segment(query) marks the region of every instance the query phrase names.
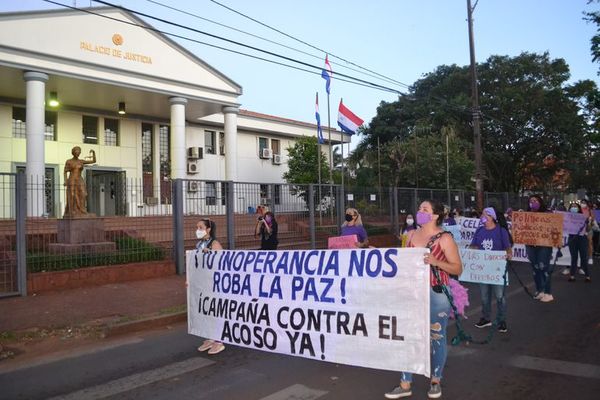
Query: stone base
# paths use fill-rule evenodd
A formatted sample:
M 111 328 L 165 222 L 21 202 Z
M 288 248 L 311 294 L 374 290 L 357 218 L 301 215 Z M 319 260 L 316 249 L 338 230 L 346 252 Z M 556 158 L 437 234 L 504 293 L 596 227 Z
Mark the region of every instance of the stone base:
M 49 244 L 48 248 L 50 253 L 55 254 L 91 254 L 110 253 L 116 251 L 116 242 L 97 242 L 95 243 L 82 243 L 78 244 L 64 243 L 53 243 Z
M 89 217 L 83 218 L 66 218 L 57 220 L 57 242 L 60 244 L 71 244 L 96 243 L 105 242 L 104 220 L 100 218 Z

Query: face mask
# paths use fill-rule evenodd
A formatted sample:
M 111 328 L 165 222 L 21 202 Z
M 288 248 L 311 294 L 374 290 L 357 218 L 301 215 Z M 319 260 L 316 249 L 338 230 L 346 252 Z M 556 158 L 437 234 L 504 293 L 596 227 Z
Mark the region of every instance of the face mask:
M 485 225 L 486 224 L 488 220 L 487 217 L 483 216 L 480 219 L 480 223 L 481 225 Z
M 353 216 L 349 214 L 347 214 L 345 215 L 345 219 L 347 222 L 351 222 L 353 218 Z
M 540 208 L 540 204 L 538 203 L 530 202 L 529 204 L 529 208 L 533 211 L 538 211 Z
M 578 208 L 574 207 L 572 208 L 570 208 L 570 212 L 574 213 L 578 213 L 579 212 Z
M 206 232 L 207 231 L 198 229 L 196 232 L 196 235 L 198 239 L 201 239 L 205 237 L 206 236 Z
M 426 224 L 432 220 L 432 214 L 427 213 L 418 211 L 420 212 L 417 212 L 416 220 L 418 225 L 422 225 L 421 226 Z
M 407 225 L 411 225 L 411 227 L 414 223 L 414 219 L 410 218 L 408 219 L 406 219 L 406 223 Z

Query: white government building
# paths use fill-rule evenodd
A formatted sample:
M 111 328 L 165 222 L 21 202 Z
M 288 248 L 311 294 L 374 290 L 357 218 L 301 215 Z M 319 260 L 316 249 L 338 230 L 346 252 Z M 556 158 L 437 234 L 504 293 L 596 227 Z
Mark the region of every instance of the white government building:
M 94 14 L 66 9 L 10 13 L 0 13 L 0 172 L 15 172 L 24 169 L 30 181 L 45 182 L 46 189 L 28 193 L 28 215 L 61 217 L 64 209 L 63 168 L 74 146 L 81 146 L 83 159 L 92 148 L 97 156 L 97 163 L 87 167 L 85 177 L 88 190 L 88 210 L 99 215 L 145 215 L 168 210 L 170 200 L 169 185 L 164 183 L 166 179 L 222 180 L 242 182 L 284 183 L 282 176 L 287 169 L 287 149 L 301 136 L 316 136 L 316 125 L 240 109 L 241 86 L 166 36 L 146 28 L 151 26 L 131 13 L 108 7 L 86 8 Z M 202 213 L 221 213 L 221 201 L 214 201 L 222 189 L 218 183 L 189 182 L 186 190 L 191 197 L 196 192 L 213 192 L 213 201 L 201 205 L 211 207 L 195 210 Z M 260 198 L 249 198 L 235 207 L 241 210 L 260 203 Z M 0 208 L 13 209 L 10 196 L 3 196 Z M 332 143 L 341 142 L 340 132 L 336 130 L 332 132 Z M 124 182 L 140 182 L 137 188 Z M 329 154 L 327 143 L 321 150 Z

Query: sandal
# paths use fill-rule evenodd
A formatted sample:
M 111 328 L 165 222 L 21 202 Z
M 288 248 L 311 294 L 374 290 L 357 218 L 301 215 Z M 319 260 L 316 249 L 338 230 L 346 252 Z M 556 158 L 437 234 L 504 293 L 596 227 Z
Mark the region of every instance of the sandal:
M 217 354 L 224 350 L 225 348 L 224 344 L 220 342 L 214 342 L 209 351 L 208 350 L 208 354 L 212 355 Z
M 213 340 L 212 340 L 208 339 L 210 340 L 206 340 L 198 347 L 197 351 L 202 352 L 210 349 L 216 342 Z

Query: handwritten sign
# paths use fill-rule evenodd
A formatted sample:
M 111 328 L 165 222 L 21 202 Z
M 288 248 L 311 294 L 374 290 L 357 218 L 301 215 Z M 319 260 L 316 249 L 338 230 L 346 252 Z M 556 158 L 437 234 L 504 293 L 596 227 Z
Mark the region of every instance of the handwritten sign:
M 253 251 L 230 250 L 207 252 L 187 251 L 188 307 L 188 333 L 195 335 L 253 349 L 330 362 L 396 371 L 407 371 L 430 376 L 430 267 L 422 262 L 427 250 L 423 248 L 391 249 Z
M 358 242 L 358 239 L 357 235 L 348 235 L 344 236 L 328 237 L 328 249 L 355 249 Z
M 559 247 L 562 245 L 563 228 L 563 215 L 556 213 L 532 212 L 513 212 L 512 217 L 512 234 L 515 243 L 538 246 Z
M 488 251 L 472 249 L 459 249 L 461 258 L 463 265 L 463 271 L 458 280 L 464 282 L 470 282 L 497 285 L 503 285 L 506 266 L 506 251 Z M 508 274 L 505 278 L 508 286 Z
M 585 215 L 579 213 L 565 212 L 556 212 L 557 214 L 561 214 L 563 217 L 563 234 L 567 235 L 571 234 L 578 235 L 585 234 L 586 232 L 585 227 L 587 219 Z

